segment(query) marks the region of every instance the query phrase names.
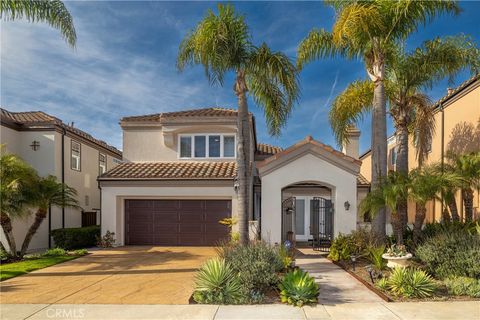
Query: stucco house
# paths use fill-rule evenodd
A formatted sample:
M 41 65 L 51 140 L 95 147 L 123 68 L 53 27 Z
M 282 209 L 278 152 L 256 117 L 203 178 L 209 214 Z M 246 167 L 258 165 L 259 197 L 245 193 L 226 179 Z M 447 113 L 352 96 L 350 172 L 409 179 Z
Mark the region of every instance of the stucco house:
M 228 228 L 218 223 L 221 218 L 236 216 L 237 203 L 236 180 L 236 157 L 237 111 L 220 108 L 206 108 L 141 116 L 125 117 L 120 122 L 123 132 L 123 163 L 103 174 L 98 179 L 101 190 L 102 232 L 115 232 L 116 245 L 213 245 L 228 236 Z M 306 241 L 310 239 L 330 241 L 336 234 L 349 232 L 356 229 L 358 220 L 357 209 L 358 200 L 368 192 L 369 182 L 359 174 L 361 162 L 358 158 L 358 141 L 360 132 L 352 128 L 349 143 L 341 152 L 309 136 L 286 150 L 257 142 L 256 135 L 255 118 L 250 114 L 251 148 L 250 153 L 253 166 L 251 174 L 249 216 L 252 237 L 256 236 L 272 243 L 279 243 L 285 240 Z
M 110 145 L 71 125 L 66 124 L 59 119 L 55 117 L 40 111 L 20 112 L 12 112 L 0 107 L 0 143 L 4 145 L 7 152 L 18 155 L 32 166 L 40 176 L 55 175 L 57 179 L 76 189 L 78 193 L 78 199 L 81 209 L 63 208 L 52 207 L 49 211 L 48 217 L 34 236 L 30 244 L 29 250 L 35 250 L 44 249 L 54 245 L 48 231 L 60 228 L 79 227 L 100 223 L 100 191 L 96 180 L 99 175 L 111 169 L 122 160 L 122 152 Z M 18 218 L 13 220 L 14 235 L 17 245 L 21 245 L 27 231 L 33 220 L 33 215 L 25 218 Z M 3 231 L 0 231 L 0 238 L 3 244 L 7 246 Z

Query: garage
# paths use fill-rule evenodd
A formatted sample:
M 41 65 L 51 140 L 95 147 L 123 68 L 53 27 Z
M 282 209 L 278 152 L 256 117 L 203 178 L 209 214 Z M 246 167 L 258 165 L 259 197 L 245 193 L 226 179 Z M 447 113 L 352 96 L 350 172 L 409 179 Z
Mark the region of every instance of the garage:
M 125 243 L 129 245 L 155 245 L 178 246 L 212 246 L 229 237 L 229 228 L 217 222 L 224 218 L 231 217 L 231 200 L 182 200 L 178 199 L 168 200 L 147 200 L 127 199 L 125 203 Z

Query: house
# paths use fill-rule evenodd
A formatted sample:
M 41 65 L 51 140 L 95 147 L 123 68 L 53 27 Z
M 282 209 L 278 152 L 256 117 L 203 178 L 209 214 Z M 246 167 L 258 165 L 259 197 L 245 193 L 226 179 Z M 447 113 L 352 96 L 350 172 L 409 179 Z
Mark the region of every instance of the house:
M 436 130 L 431 142 L 431 147 L 425 165 L 446 161 L 447 152 L 453 152 L 457 154 L 475 151 L 480 151 L 480 75 L 476 75 L 463 83 L 455 89 L 449 89 L 446 95 L 433 104 L 435 115 Z M 430 201 L 427 207 L 426 222 L 440 221 L 442 208 L 441 201 Z M 388 162 L 389 170 L 395 170 L 396 158 L 396 138 L 393 134 L 388 140 Z M 361 174 L 371 181 L 371 153 L 370 149 L 360 156 L 362 163 Z M 412 169 L 418 166 L 418 161 L 416 157 L 413 139 L 410 139 L 408 166 Z M 479 190 L 474 190 L 474 217 L 480 218 L 480 201 Z M 460 192 L 457 193 L 456 200 L 460 217 L 463 218 L 464 214 L 463 200 Z M 410 201 L 408 205 L 408 221 L 413 224 L 415 214 L 415 204 Z
M 0 140 L 5 146 L 7 152 L 16 154 L 30 164 L 41 176 L 54 175 L 57 179 L 76 189 L 78 193 L 78 199 L 81 209 L 61 208 L 52 207 L 46 220 L 40 227 L 31 242 L 29 250 L 35 250 L 47 248 L 53 245 L 49 235 L 49 230 L 65 227 L 79 227 L 94 224 L 99 224 L 100 194 L 97 181 L 97 176 L 111 169 L 122 160 L 122 152 L 110 145 L 73 126 L 63 123 L 60 119 L 40 111 L 22 112 L 13 112 L 0 108 L 0 119 L 1 123 Z M 21 245 L 27 231 L 33 221 L 33 217 L 14 219 L 13 225 L 14 233 L 17 245 Z M 1 241 L 6 246 L 3 232 L 1 232 Z
M 205 108 L 140 116 L 126 117 L 119 122 L 123 131 L 123 163 L 97 178 L 101 189 L 102 219 L 102 233 L 114 232 L 117 245 L 212 245 L 227 237 L 229 230 L 217 221 L 227 217 L 235 217 L 238 205 L 236 186 L 236 167 L 237 111 L 220 108 Z M 254 165 L 249 179 L 250 201 L 248 208 L 252 236 L 260 236 L 265 240 L 276 244 L 286 240 L 307 241 L 314 234 L 330 239 L 340 233 L 347 233 L 357 228 L 357 199 L 368 193 L 369 183 L 360 173 L 361 162 L 358 158 L 358 140 L 360 133 L 356 128 L 351 130 L 350 144 L 344 148 L 346 154 L 309 137 L 286 149 L 258 143 L 256 137 L 255 118 L 250 114 L 250 160 Z

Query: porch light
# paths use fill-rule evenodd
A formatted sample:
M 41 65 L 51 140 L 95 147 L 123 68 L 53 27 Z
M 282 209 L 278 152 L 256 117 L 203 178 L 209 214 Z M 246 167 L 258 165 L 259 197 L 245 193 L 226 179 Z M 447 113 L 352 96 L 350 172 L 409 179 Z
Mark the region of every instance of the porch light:
M 350 205 L 349 201 L 345 201 L 344 206 L 346 211 L 348 211 L 350 209 Z
M 34 140 L 30 146 L 32 149 L 32 150 L 36 151 L 38 150 L 40 146 L 40 142 L 35 140 Z

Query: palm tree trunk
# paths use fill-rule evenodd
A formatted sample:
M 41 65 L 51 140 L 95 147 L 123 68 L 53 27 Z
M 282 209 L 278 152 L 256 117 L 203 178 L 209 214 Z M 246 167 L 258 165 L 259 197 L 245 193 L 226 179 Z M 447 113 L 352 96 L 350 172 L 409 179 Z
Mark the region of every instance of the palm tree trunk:
M 375 84 L 374 93 L 372 115 L 372 136 L 371 140 L 372 152 L 372 187 L 373 189 L 377 188 L 382 179 L 386 178 L 387 172 L 387 144 L 386 121 L 386 103 L 384 83 L 383 79 L 384 69 L 383 59 L 375 62 L 374 71 L 375 74 L 371 76 Z M 372 220 L 372 231 L 381 239 L 385 239 L 386 233 L 386 211 L 384 207 L 375 214 Z
M 458 210 L 456 200 L 454 195 L 452 195 L 452 197 L 447 201 L 451 216 L 453 222 L 454 221 L 460 221 L 460 217 L 458 213 Z
M 465 210 L 465 221 L 472 221 L 473 219 L 473 190 L 470 188 L 466 189 L 463 189 L 462 192 Z
M 23 257 L 27 251 L 30 243 L 33 237 L 37 231 L 44 219 L 46 218 L 47 214 L 47 210 L 43 209 L 44 208 L 39 208 L 36 213 L 34 221 L 30 227 L 24 239 L 20 253 L 20 257 Z
M 17 257 L 17 253 L 15 239 L 14 239 L 12 223 L 11 218 L 5 212 L 1 212 L 0 215 L 0 223 L 4 232 L 9 248 L 10 252 L 9 251 L 10 255 L 14 258 Z
M 442 222 L 445 223 L 449 223 L 451 221 L 449 211 L 447 207 L 445 205 L 442 211 Z
M 414 225 L 413 232 L 414 242 L 417 244 L 421 238 L 421 232 L 426 215 L 427 210 L 425 205 L 418 205 L 417 203 L 416 207 L 416 211 Z
M 403 235 L 402 217 L 397 213 L 392 213 L 391 216 L 391 220 L 392 228 L 394 232 L 396 238 L 397 244 L 402 245 L 403 245 L 404 242 Z
M 250 143 L 249 134 L 249 124 L 247 98 L 246 95 L 247 89 L 245 79 L 244 71 L 238 71 L 234 90 L 238 100 L 238 110 L 237 125 L 238 129 L 237 144 L 237 155 L 236 159 L 237 163 L 237 180 L 238 184 L 237 197 L 238 202 L 237 207 L 238 222 L 240 243 L 244 244 L 248 243 L 248 175 L 249 159 L 247 159 L 248 153 L 249 155 L 248 148 Z
M 397 152 L 396 167 L 396 171 L 404 175 L 408 175 L 409 170 L 408 159 L 409 155 L 408 144 L 408 134 L 407 121 L 404 119 L 400 119 L 400 124 L 399 122 L 396 129 L 397 145 Z M 405 229 L 408 223 L 408 208 L 407 199 L 399 201 L 397 209 L 397 214 L 400 216 L 402 224 L 402 229 Z

